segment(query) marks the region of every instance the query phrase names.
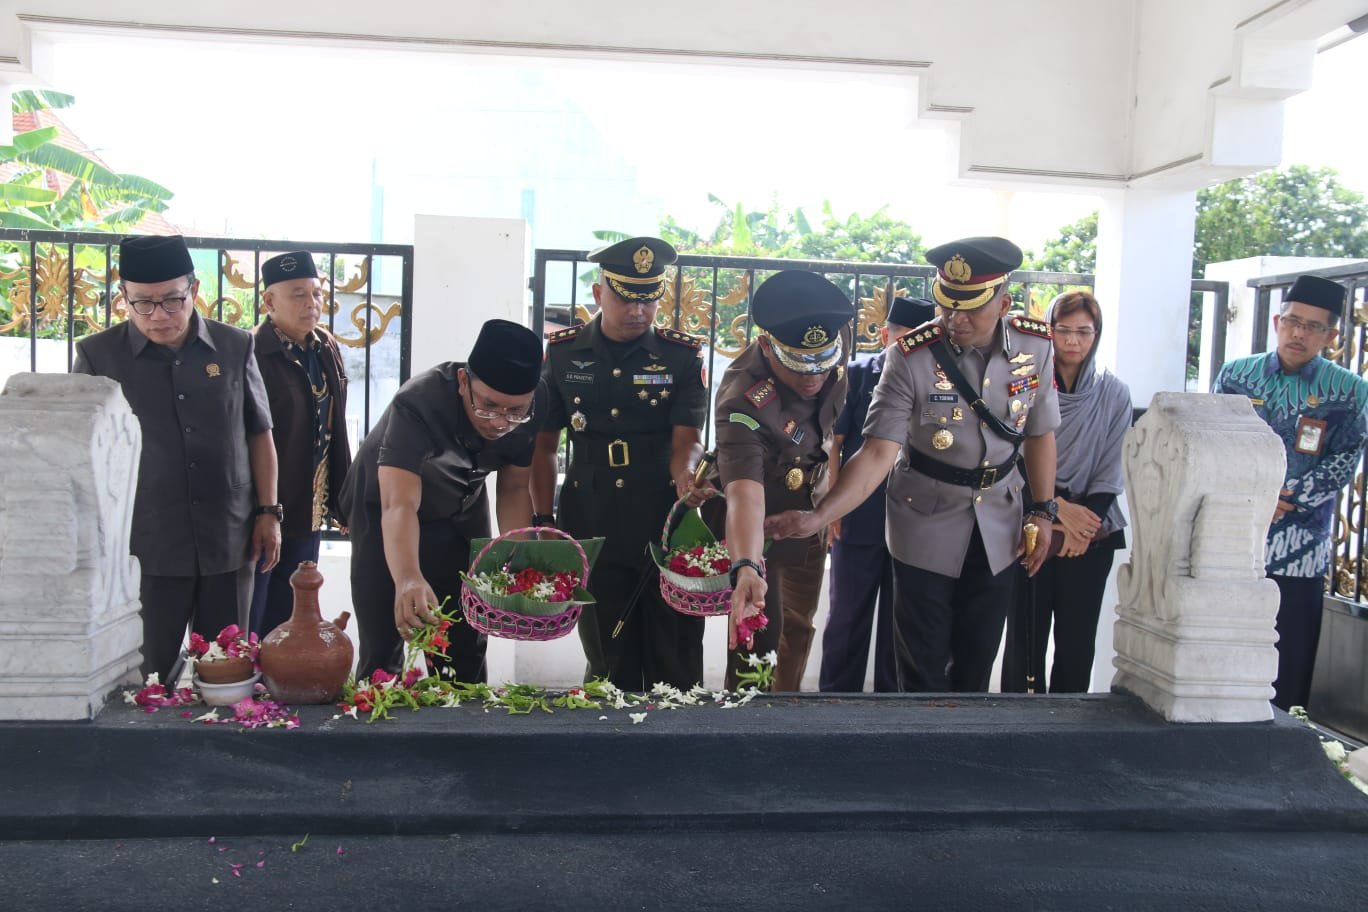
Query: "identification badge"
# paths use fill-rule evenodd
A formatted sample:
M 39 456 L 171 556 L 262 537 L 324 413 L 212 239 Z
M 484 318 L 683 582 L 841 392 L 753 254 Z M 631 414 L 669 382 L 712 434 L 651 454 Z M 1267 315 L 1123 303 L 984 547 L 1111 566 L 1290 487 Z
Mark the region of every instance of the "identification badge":
M 939 403 L 955 403 L 959 402 L 959 396 L 955 394 L 934 393 L 929 395 L 929 401 Z
M 589 383 L 591 384 L 595 382 L 595 375 L 591 373 L 570 372 L 566 372 L 563 377 L 566 382 L 575 383 Z
M 1323 448 L 1325 433 L 1327 421 L 1303 416 L 1298 421 L 1295 434 L 1295 448 L 1296 452 L 1308 455 L 1319 455 Z

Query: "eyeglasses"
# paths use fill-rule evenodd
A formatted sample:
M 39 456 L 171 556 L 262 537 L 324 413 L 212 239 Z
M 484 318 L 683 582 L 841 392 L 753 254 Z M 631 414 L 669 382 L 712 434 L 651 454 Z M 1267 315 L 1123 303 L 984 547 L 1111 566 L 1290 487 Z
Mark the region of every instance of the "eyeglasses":
M 1063 339 L 1076 338 L 1080 340 L 1086 340 L 1096 335 L 1096 330 L 1092 328 L 1084 328 L 1076 329 L 1061 327 L 1055 327 L 1053 330 L 1053 336 Z
M 182 294 L 165 296 L 159 300 L 145 299 L 129 300 L 128 305 L 137 314 L 146 316 L 153 314 L 158 306 L 170 314 L 178 312 L 182 309 L 189 298 L 189 287 Z
M 1279 324 L 1293 331 L 1304 330 L 1311 334 L 1319 334 L 1328 332 L 1332 327 L 1317 321 L 1305 321 L 1293 315 L 1281 315 Z
M 484 420 L 501 420 L 507 424 L 516 425 L 524 424 L 532 420 L 535 401 L 530 402 L 527 408 L 519 411 L 507 410 L 493 410 L 482 408 L 475 403 L 473 392 L 473 383 L 479 379 L 468 368 L 466 369 L 468 393 L 473 414 L 477 417 Z

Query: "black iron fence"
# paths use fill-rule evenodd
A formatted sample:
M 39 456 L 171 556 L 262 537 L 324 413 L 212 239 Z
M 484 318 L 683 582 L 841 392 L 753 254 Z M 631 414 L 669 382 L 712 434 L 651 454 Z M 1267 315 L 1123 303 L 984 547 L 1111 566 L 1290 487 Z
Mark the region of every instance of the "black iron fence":
M 339 341 L 351 381 L 348 415 L 353 440 L 359 442 L 399 385 L 409 378 L 411 357 L 413 272 L 413 246 L 360 243 L 304 243 L 292 241 L 209 237 L 186 237 L 201 285 L 195 305 L 202 315 L 245 328 L 256 325 L 261 317 L 260 265 L 273 254 L 294 250 L 312 251 L 326 293 L 325 324 Z M 125 318 L 118 276 L 118 234 L 0 229 L 0 372 L 40 371 L 57 372 L 71 369 L 76 341 Z

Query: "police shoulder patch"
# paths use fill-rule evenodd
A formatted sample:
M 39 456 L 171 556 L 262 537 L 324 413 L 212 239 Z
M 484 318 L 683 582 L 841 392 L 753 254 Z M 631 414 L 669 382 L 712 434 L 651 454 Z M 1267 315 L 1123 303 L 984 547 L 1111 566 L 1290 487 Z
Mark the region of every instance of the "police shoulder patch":
M 1049 324 L 1029 318 L 1018 316 L 1011 319 L 1011 325 L 1016 329 L 1026 334 L 1048 339 L 1052 338 L 1051 328 Z
M 746 398 L 757 407 L 763 407 L 776 399 L 776 388 L 773 379 L 765 379 L 750 387 L 745 393 Z
M 695 336 L 673 329 L 656 326 L 655 331 L 658 337 L 664 340 L 688 347 L 696 350 L 701 348 L 702 340 Z
M 929 324 L 907 333 L 899 337 L 896 344 L 901 352 L 906 355 L 927 347 L 943 336 L 943 328 L 935 324 Z
M 570 340 L 576 338 L 583 329 L 585 324 L 578 324 L 567 328 L 553 332 L 548 335 L 548 344 L 554 344 Z

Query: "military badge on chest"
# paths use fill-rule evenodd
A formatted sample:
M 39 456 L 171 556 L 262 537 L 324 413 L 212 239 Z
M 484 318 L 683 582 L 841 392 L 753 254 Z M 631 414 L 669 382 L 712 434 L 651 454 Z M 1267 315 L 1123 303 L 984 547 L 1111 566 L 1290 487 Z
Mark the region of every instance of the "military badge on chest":
M 950 448 L 954 442 L 954 434 L 949 430 L 945 428 L 940 428 L 932 435 L 931 440 L 932 446 L 937 450 L 944 450 Z
M 785 485 L 788 490 L 793 491 L 797 491 L 802 486 L 804 478 L 804 473 L 799 467 L 792 467 L 785 473 Z
M 792 419 L 788 419 L 783 427 L 783 433 L 791 439 L 796 444 L 800 444 L 805 436 L 805 430 L 797 426 L 796 420 Z
M 571 431 L 582 432 L 587 429 L 587 416 L 577 407 L 581 405 L 581 397 L 575 396 L 572 403 L 576 406 L 575 411 L 569 417 Z

